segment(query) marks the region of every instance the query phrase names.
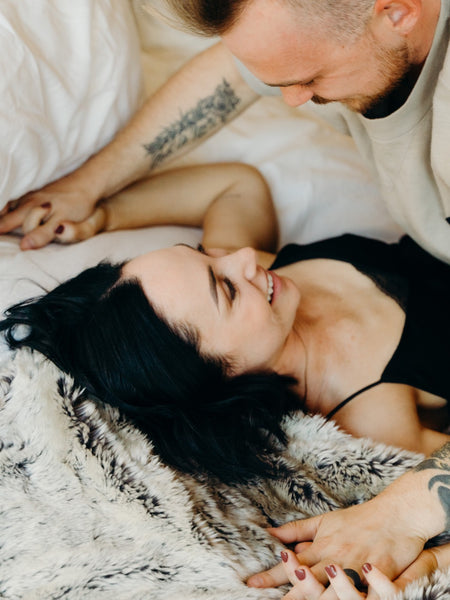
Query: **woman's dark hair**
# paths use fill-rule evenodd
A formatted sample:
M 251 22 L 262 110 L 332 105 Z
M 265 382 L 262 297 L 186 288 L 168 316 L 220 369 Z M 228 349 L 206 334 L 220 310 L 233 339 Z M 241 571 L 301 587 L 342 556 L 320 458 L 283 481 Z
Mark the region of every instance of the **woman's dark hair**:
M 300 407 L 299 399 L 292 390 L 294 380 L 271 373 L 229 377 L 226 373 L 226 364 L 217 358 L 200 356 L 198 335 L 188 327 L 169 325 L 151 306 L 138 281 L 121 277 L 123 264 L 101 263 L 66 282 L 44 296 L 17 304 L 8 310 L 0 328 L 11 348 L 29 347 L 42 353 L 98 399 L 117 407 L 148 435 L 162 459 L 176 468 L 189 472 L 206 471 L 226 481 L 248 480 L 256 475 L 272 476 L 276 474 L 275 463 L 269 456 L 286 442 L 279 422 L 285 414 Z

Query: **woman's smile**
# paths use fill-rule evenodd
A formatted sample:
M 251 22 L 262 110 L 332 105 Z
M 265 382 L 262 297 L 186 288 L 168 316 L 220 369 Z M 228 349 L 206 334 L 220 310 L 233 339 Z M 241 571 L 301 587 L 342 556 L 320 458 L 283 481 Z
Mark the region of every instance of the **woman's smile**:
M 227 357 L 239 373 L 245 370 L 273 369 L 283 353 L 288 339 L 292 332 L 299 300 L 299 292 L 294 284 L 257 264 L 254 249 L 245 248 L 229 254 L 213 251 L 209 254 L 184 246 L 176 246 L 147 254 L 131 261 L 125 268 L 125 275 L 139 278 L 149 300 L 170 323 L 184 324 L 193 328 L 199 333 L 201 351 Z

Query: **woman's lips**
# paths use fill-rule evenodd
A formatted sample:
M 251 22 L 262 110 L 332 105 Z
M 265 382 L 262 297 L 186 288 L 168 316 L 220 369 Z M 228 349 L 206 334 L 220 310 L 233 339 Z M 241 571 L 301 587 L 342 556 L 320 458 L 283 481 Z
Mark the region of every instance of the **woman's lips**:
M 270 304 L 273 305 L 281 291 L 282 286 L 283 284 L 281 279 L 275 272 L 271 271 L 270 272 L 271 277 L 272 275 L 273 289 Z

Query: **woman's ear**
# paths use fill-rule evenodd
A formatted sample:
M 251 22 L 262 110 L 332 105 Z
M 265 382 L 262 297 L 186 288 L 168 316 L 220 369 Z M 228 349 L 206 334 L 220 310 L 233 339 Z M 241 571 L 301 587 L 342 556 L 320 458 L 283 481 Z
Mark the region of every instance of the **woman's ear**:
M 423 0 L 376 0 L 374 8 L 374 14 L 375 18 L 379 18 L 390 30 L 400 35 L 408 35 L 414 28 L 418 24 L 422 11 Z

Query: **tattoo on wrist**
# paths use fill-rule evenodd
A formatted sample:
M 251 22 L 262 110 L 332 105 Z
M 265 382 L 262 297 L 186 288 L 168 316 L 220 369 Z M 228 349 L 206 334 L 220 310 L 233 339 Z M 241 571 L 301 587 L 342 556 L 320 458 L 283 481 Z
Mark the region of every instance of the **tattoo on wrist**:
M 182 115 L 180 119 L 170 125 L 150 143 L 143 146 L 152 159 L 151 167 L 155 167 L 163 162 L 178 150 L 190 142 L 204 137 L 219 125 L 225 123 L 236 109 L 240 101 L 229 83 L 225 79 L 218 85 L 213 94 L 199 101 L 195 107 Z
M 443 474 L 438 474 L 431 477 L 428 483 L 428 489 L 431 491 L 435 489 L 442 507 L 446 516 L 445 531 L 450 531 L 450 443 L 446 443 L 444 446 L 435 452 L 427 459 L 420 463 L 415 469 L 416 471 L 433 470 L 443 471 Z

